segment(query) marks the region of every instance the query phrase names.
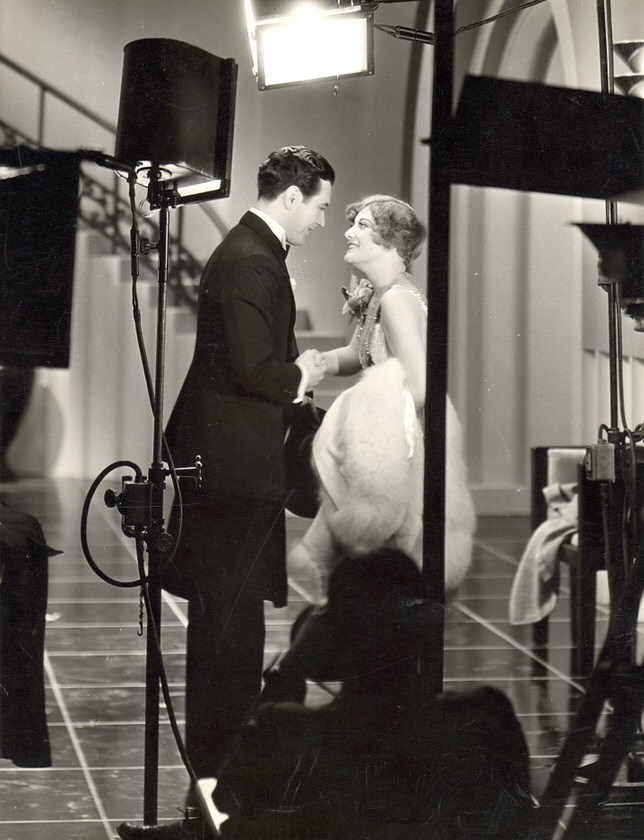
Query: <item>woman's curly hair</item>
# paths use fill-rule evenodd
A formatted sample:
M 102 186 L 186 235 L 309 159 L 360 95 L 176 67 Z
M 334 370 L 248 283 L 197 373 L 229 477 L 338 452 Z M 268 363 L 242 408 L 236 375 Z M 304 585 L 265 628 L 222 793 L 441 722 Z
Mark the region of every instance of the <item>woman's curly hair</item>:
M 417 216 L 411 205 L 397 198 L 387 195 L 376 194 L 369 196 L 349 205 L 346 210 L 346 218 L 352 223 L 359 212 L 368 208 L 374 219 L 375 224 L 374 239 L 376 243 L 397 251 L 407 267 L 420 255 L 427 232 L 424 224 Z

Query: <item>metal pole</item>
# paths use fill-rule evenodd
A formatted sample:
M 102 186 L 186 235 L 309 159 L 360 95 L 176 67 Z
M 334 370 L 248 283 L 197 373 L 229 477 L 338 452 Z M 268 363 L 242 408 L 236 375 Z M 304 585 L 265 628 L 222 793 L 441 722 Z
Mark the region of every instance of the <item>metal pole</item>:
M 450 216 L 450 180 L 442 165 L 446 154 L 445 145 L 452 114 L 453 82 L 453 15 L 452 0 L 436 0 L 434 25 L 435 35 L 430 158 L 428 262 L 428 300 L 427 379 L 425 421 L 424 539 L 423 546 L 423 568 L 433 596 L 440 605 L 445 603 L 444 569 L 445 555 L 445 507 L 446 394 L 447 389 Z M 431 650 L 426 650 L 421 657 L 421 667 L 429 683 L 438 692 L 442 691 L 444 662 L 444 619 L 433 636 Z
M 153 826 L 157 821 L 158 789 L 159 715 L 160 683 L 161 666 L 159 645 L 161 632 L 161 606 L 160 563 L 162 542 L 164 538 L 163 519 L 164 471 L 162 460 L 163 444 L 164 365 L 165 355 L 166 307 L 169 253 L 169 194 L 161 194 L 160 225 L 158 281 L 156 355 L 153 445 L 152 463 L 149 471 L 150 493 L 150 524 L 148 542 L 148 606 L 144 765 L 144 824 Z
M 607 285 L 608 299 L 609 366 L 610 382 L 610 430 L 614 432 L 619 428 L 618 402 L 618 361 L 616 327 L 615 319 L 620 317 L 619 310 L 617 283 L 613 282 Z M 599 43 L 600 72 L 601 90 L 603 94 L 613 93 L 614 85 L 614 73 L 612 49 L 612 42 L 611 7 L 610 0 L 597 0 L 597 12 Z M 605 204 L 606 223 L 611 224 L 617 223 L 617 204 L 609 199 Z

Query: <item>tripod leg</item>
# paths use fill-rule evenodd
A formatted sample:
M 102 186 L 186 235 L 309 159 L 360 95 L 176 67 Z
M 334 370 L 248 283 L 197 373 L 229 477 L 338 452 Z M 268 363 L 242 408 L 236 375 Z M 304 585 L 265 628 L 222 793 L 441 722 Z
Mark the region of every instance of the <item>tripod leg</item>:
M 538 809 L 530 840 L 550 840 L 557 826 L 560 815 L 571 794 L 574 778 L 582 759 L 595 735 L 598 722 L 606 701 L 613 700 L 614 712 L 610 733 L 603 745 L 587 791 L 582 800 L 582 813 L 574 819 L 580 825 L 585 808 L 586 817 L 597 809 L 606 796 L 630 748 L 635 735 L 644 697 L 644 680 L 641 667 L 636 669 L 631 663 L 630 656 L 624 657 L 624 642 L 630 637 L 644 587 L 644 545 L 640 545 L 620 602 L 612 607 L 607 635 L 596 665 L 590 677 L 586 694 L 573 723 Z
M 629 673 L 614 673 L 616 680 L 620 687 L 620 696 L 615 702 L 610 729 L 601 746 L 598 759 L 589 778 L 589 784 L 582 790 L 566 829 L 566 836 L 574 837 L 581 836 L 593 822 L 599 810 L 609 797 L 612 786 L 631 747 L 637 731 L 644 699 L 644 683 L 642 668 L 632 668 Z
M 561 813 L 569 798 L 576 774 L 581 761 L 595 736 L 596 728 L 608 694 L 609 671 L 596 671 L 592 674 L 585 698 L 576 716 L 572 727 L 568 734 L 559 758 L 555 766 L 535 816 L 535 822 L 528 840 L 549 840 L 553 837 Z

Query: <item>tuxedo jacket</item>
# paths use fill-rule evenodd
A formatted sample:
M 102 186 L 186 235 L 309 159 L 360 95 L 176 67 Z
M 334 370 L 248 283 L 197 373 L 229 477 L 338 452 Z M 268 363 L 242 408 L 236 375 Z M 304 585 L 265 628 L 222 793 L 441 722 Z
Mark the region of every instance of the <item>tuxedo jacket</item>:
M 195 350 L 192 362 L 167 426 L 166 438 L 175 466 L 190 466 L 198 454 L 203 462 L 203 491 L 223 499 L 227 496 L 278 501 L 284 494 L 284 466 L 283 447 L 285 428 L 301 378 L 301 371 L 294 362 L 298 355 L 294 332 L 295 304 L 283 247 L 270 228 L 255 213 L 247 212 L 216 249 L 206 265 L 201 281 Z

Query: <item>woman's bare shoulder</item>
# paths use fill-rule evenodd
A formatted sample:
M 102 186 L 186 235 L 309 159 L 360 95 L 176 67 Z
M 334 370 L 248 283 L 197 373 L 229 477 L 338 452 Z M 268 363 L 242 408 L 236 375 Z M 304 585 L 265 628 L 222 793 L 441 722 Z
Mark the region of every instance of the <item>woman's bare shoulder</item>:
M 404 275 L 391 284 L 384 294 L 381 297 L 381 305 L 383 309 L 399 309 L 403 308 L 411 311 L 421 309 L 426 313 L 427 303 L 425 296 L 412 279 Z

